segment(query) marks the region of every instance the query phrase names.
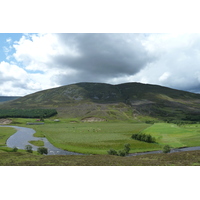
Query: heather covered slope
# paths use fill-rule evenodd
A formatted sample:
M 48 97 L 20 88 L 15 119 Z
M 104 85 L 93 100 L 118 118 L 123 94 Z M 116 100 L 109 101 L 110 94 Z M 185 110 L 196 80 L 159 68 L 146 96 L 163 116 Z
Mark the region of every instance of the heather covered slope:
M 102 117 L 108 119 L 130 119 L 134 118 L 136 119 L 141 116 L 149 116 L 155 118 L 167 120 L 200 120 L 200 95 L 192 93 L 155 85 L 136 83 L 127 83 L 115 85 L 100 83 L 78 83 L 76 84 L 68 85 L 37 92 L 15 100 L 11 102 L 5 102 L 3 105 L 4 108 L 54 108 L 58 111 L 58 115 L 64 117 L 78 117 L 82 118 L 95 116 L 96 117 Z

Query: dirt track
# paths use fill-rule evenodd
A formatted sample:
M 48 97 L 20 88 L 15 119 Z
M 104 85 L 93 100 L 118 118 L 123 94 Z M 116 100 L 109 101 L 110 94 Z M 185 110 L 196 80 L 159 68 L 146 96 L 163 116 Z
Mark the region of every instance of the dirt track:
M 12 120 L 8 119 L 0 119 L 0 124 L 9 124 L 13 121 Z

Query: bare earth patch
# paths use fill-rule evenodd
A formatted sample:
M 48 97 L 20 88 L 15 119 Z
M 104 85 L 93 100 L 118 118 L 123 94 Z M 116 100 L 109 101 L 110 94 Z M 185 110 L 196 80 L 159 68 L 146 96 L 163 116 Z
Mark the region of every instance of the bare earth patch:
M 11 119 L 0 119 L 0 124 L 9 124 L 13 121 Z
M 89 118 L 85 118 L 80 121 L 84 122 L 96 122 L 107 121 L 105 119 L 94 117 L 87 117 Z

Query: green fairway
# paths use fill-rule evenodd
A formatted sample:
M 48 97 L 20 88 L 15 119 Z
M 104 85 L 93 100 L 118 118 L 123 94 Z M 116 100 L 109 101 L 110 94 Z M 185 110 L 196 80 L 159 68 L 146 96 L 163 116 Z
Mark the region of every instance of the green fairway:
M 0 127 L 0 146 L 5 146 L 7 139 L 16 132 L 16 129 L 7 127 Z
M 178 126 L 174 124 L 162 123 L 157 123 L 152 126 L 142 131 L 144 132 L 142 133 L 149 134 L 155 137 L 157 142 L 162 145 L 168 144 L 169 145 L 174 148 L 180 147 L 193 146 L 200 146 L 200 126 L 198 125 L 192 125 Z

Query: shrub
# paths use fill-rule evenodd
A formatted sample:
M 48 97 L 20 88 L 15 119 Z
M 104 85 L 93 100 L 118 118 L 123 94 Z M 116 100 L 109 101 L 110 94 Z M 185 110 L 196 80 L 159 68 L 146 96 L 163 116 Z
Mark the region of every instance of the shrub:
M 16 148 L 15 146 L 12 150 L 12 152 L 17 152 L 18 150 L 17 146 Z
M 43 154 L 48 154 L 48 149 L 44 147 L 39 147 L 37 150 L 38 153 Z
M 169 145 L 165 145 L 163 148 L 163 153 L 169 153 L 170 151 L 170 146 Z
M 117 154 L 119 156 L 125 156 L 126 154 L 125 150 L 119 150 Z
M 117 151 L 113 149 L 110 149 L 108 152 L 109 155 L 117 155 Z
M 25 148 L 26 151 L 30 153 L 32 153 L 33 152 L 32 147 L 31 145 L 26 145 Z
M 123 150 L 119 150 L 118 153 L 116 150 L 112 149 L 109 150 L 108 153 L 110 155 L 125 156 L 129 153 L 130 149 L 130 144 L 126 144 L 125 143 L 124 148 Z
M 139 133 L 135 133 L 137 134 L 134 134 L 130 137 L 133 139 L 146 142 L 149 143 L 155 143 L 156 141 L 154 137 L 153 137 L 149 134 Z
M 125 144 L 124 146 L 124 150 L 126 154 L 128 154 L 130 150 L 130 144 Z

